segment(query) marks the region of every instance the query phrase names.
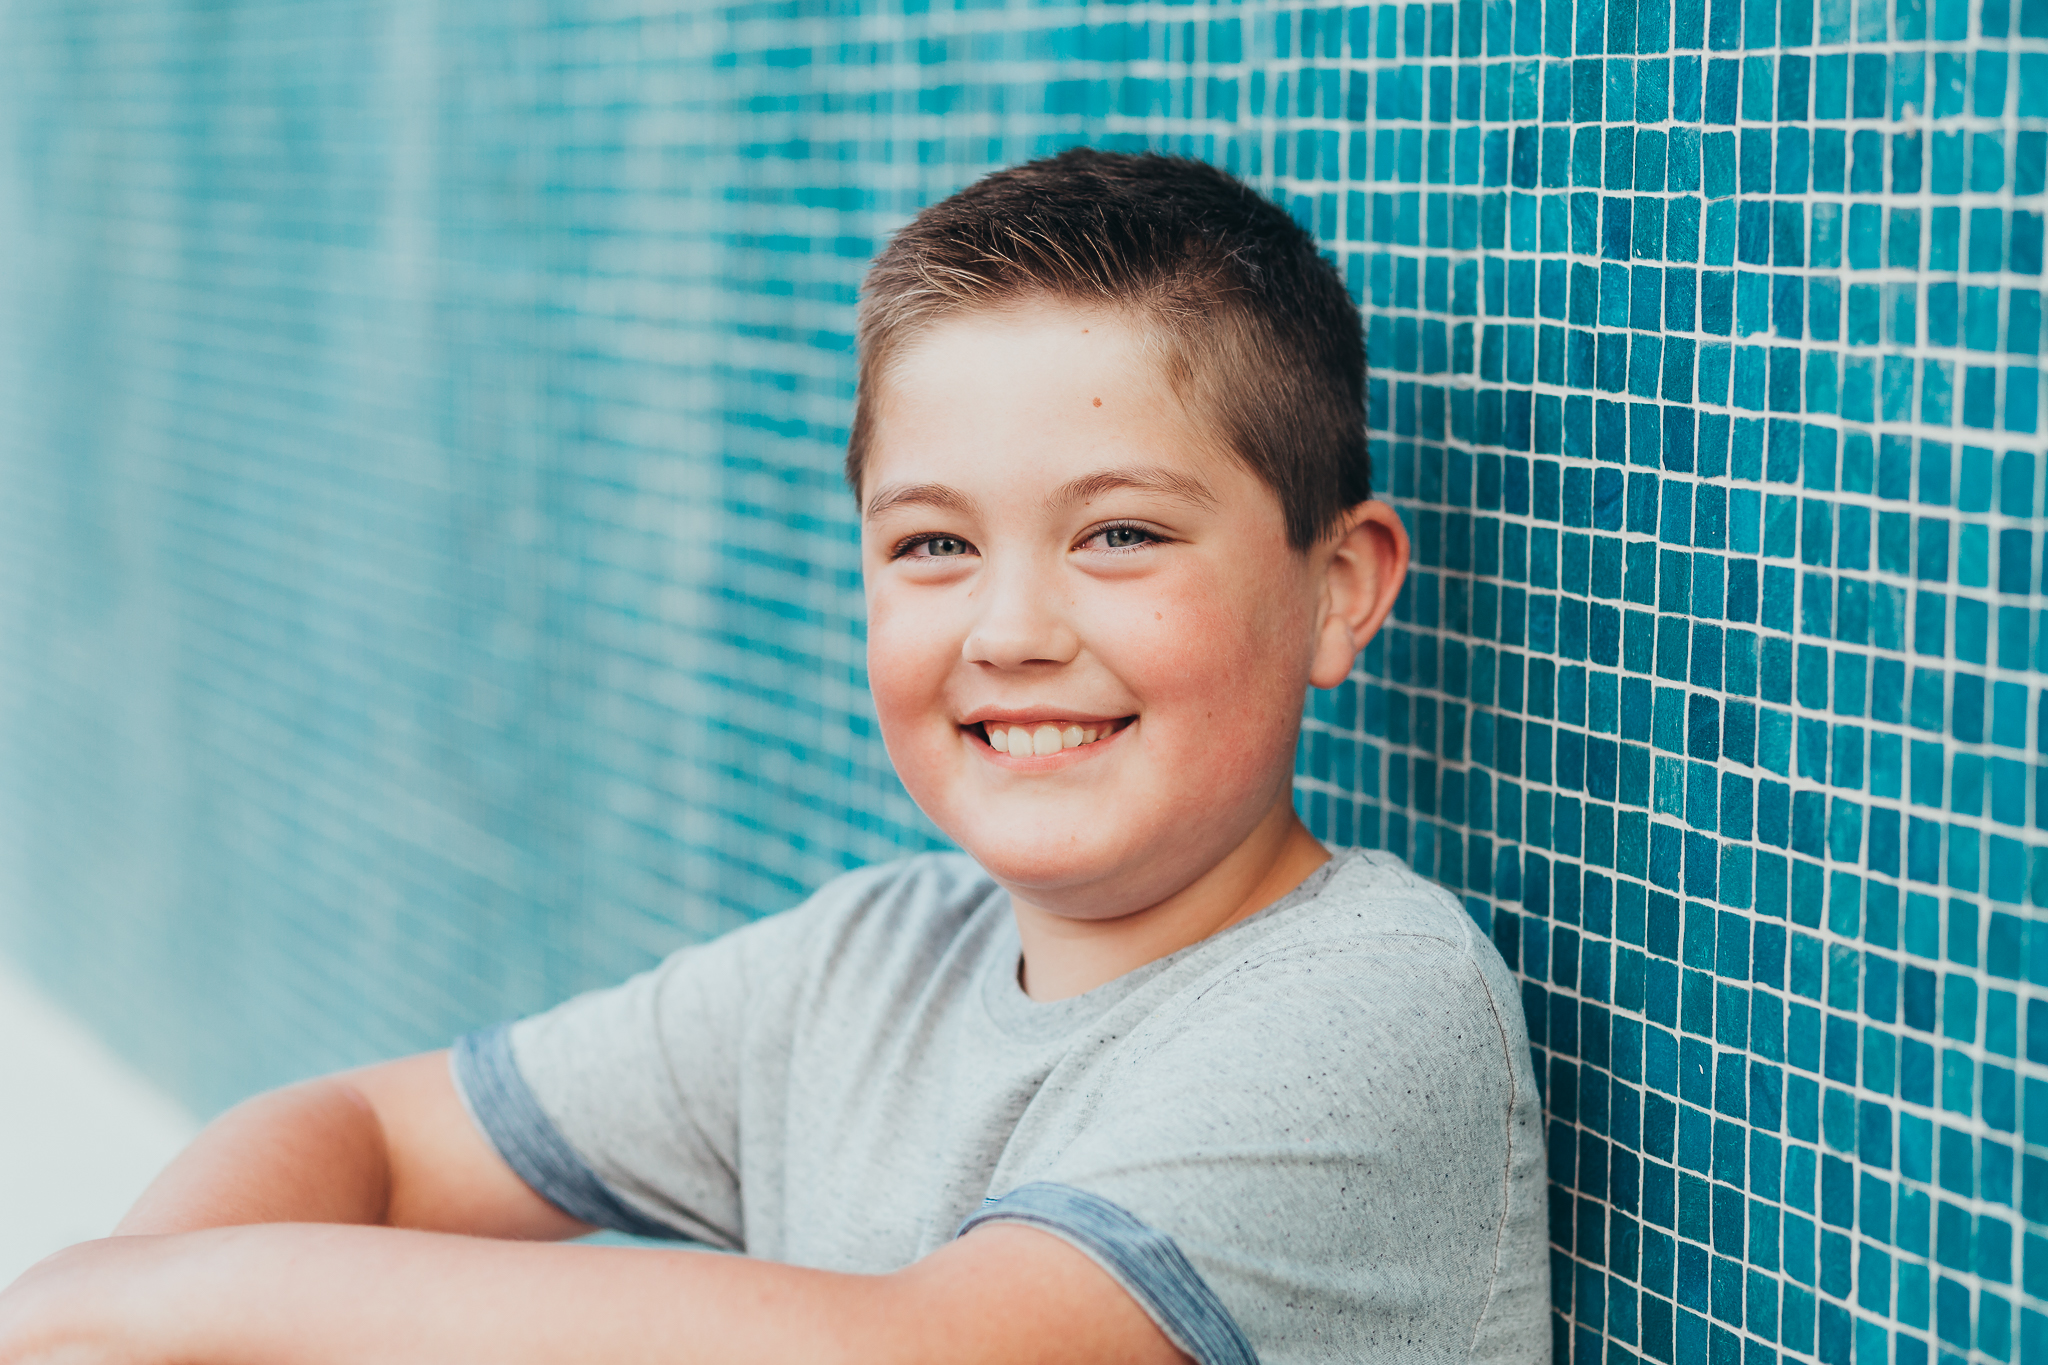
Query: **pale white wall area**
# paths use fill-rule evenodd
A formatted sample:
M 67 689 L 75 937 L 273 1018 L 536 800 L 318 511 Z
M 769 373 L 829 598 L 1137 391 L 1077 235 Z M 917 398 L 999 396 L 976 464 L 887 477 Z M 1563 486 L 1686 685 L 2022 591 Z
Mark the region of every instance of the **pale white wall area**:
M 7 1283 L 44 1256 L 73 1242 L 106 1235 L 152 1177 L 198 1130 L 192 1117 L 44 997 L 19 971 L 0 960 L 0 1286 Z

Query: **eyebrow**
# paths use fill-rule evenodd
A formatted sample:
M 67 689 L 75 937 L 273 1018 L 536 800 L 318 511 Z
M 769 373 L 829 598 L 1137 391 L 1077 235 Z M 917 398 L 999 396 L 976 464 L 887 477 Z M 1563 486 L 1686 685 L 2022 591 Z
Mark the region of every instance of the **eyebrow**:
M 957 490 L 942 484 L 928 483 L 882 487 L 869 501 L 864 511 L 864 518 L 873 518 L 901 506 L 926 506 L 968 515 L 977 510 L 974 500 Z
M 1207 484 L 1195 477 L 1159 467 L 1106 469 L 1076 478 L 1056 489 L 1046 500 L 1046 506 L 1059 506 L 1088 501 L 1114 491 L 1128 490 L 1157 493 L 1205 508 L 1214 508 L 1216 497 Z
M 1207 484 L 1195 477 L 1156 467 L 1103 469 L 1071 480 L 1054 490 L 1044 501 L 1049 508 L 1086 502 L 1111 492 L 1126 490 L 1157 493 L 1205 508 L 1214 508 L 1217 499 Z M 944 484 L 927 483 L 887 486 L 877 490 L 864 509 L 864 517 L 870 519 L 902 506 L 924 506 L 971 516 L 979 509 L 974 500 L 960 491 Z

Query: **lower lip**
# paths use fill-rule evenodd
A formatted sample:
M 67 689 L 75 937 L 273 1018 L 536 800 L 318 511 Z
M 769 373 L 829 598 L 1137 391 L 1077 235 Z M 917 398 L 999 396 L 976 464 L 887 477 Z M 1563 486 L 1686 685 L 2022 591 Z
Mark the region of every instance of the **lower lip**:
M 1049 770 L 1069 762 L 1077 762 L 1117 740 L 1137 724 L 1135 718 L 1118 726 L 1115 730 L 1091 743 L 1065 748 L 1056 753 L 1040 756 L 1019 757 L 996 750 L 982 738 L 969 737 L 970 743 L 979 750 L 983 757 L 1008 769 L 1028 772 Z

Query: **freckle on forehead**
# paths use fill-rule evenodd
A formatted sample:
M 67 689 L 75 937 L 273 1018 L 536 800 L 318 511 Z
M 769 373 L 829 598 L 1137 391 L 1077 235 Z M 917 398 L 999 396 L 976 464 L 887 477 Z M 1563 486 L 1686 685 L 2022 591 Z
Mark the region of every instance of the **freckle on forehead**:
M 1102 405 L 1102 401 L 1099 397 L 1093 398 L 1093 406 L 1100 408 Z

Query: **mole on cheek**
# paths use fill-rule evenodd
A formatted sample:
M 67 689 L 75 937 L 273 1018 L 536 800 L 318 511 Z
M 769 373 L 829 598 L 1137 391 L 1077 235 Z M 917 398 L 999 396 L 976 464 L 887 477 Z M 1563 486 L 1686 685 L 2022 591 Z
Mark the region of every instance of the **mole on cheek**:
M 1102 406 L 1102 401 L 1099 397 L 1093 398 L 1093 406 L 1098 408 Z

